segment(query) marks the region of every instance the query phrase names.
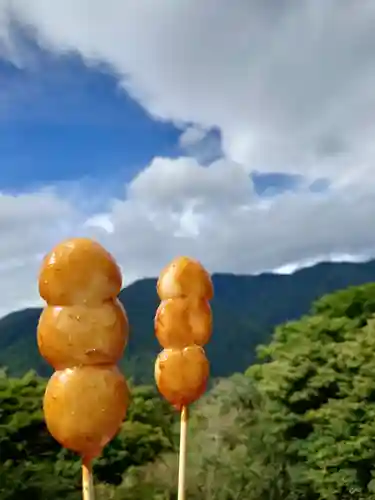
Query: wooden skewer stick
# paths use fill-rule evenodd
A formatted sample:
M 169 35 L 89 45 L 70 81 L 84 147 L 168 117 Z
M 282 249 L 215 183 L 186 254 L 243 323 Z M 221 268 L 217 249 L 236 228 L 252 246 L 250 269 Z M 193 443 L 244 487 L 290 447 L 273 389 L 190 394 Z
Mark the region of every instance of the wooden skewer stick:
M 185 500 L 185 487 L 186 467 L 187 445 L 187 438 L 188 416 L 188 407 L 183 405 L 181 413 L 180 436 L 179 461 L 179 466 L 178 489 L 178 500 Z
M 93 482 L 92 466 L 91 459 L 82 458 L 82 484 L 83 500 L 94 500 L 95 496 Z

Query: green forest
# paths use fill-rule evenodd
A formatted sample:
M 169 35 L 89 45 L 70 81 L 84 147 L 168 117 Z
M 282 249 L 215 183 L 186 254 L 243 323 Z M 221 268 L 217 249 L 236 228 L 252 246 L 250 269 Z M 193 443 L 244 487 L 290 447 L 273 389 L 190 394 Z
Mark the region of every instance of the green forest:
M 349 286 L 361 285 L 367 282 L 375 282 L 375 260 L 363 263 L 342 263 L 328 262 L 301 269 L 289 275 L 266 273 L 253 276 L 225 274 L 213 274 L 213 280 L 215 295 L 211 303 L 214 319 L 214 328 L 213 339 L 207 346 L 207 352 L 211 365 L 211 373 L 214 378 L 228 377 L 236 372 L 243 372 L 256 361 L 256 349 L 259 344 L 268 343 L 275 326 L 308 313 L 311 303 L 321 296 Z M 121 366 L 126 375 L 133 378 L 137 384 L 153 384 L 153 364 L 160 347 L 155 337 L 153 319 L 160 301 L 156 292 L 156 279 L 149 278 L 137 281 L 122 290 L 119 297 L 128 314 L 130 326 L 130 338 Z M 52 369 L 41 357 L 36 344 L 36 330 L 41 311 L 37 308 L 30 308 L 11 313 L 0 319 L 0 366 L 7 366 L 9 375 L 20 377 L 31 369 L 43 377 L 49 377 L 52 373 Z
M 214 380 L 211 389 L 192 409 L 188 440 L 188 498 L 192 500 L 360 500 L 375 499 L 375 284 L 367 284 L 326 295 L 314 302 L 309 313 L 297 320 L 287 322 L 276 328 L 267 344 L 257 347 L 257 361 L 244 372 Z M 0 500 L 81 499 L 80 464 L 76 457 L 61 448 L 46 432 L 41 409 L 45 380 L 33 372 L 16 379 L 5 370 L 0 375 L 0 461 Z M 178 431 L 178 416 L 159 396 L 153 386 L 135 385 L 132 389 L 132 402 L 120 432 L 94 464 L 97 500 L 176 500 Z

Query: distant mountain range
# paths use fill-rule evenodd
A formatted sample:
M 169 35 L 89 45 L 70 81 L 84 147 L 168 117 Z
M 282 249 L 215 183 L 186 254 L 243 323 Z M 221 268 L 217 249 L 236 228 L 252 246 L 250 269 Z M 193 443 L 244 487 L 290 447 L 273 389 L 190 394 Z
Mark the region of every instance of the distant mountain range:
M 213 279 L 216 294 L 212 304 L 214 316 L 214 333 L 211 343 L 206 347 L 211 364 L 212 376 L 227 376 L 235 372 L 244 371 L 255 359 L 255 349 L 258 344 L 267 342 L 274 327 L 278 324 L 298 317 L 308 312 L 311 304 L 315 299 L 327 293 L 353 285 L 375 282 L 375 260 L 364 263 L 323 263 L 301 270 L 289 275 L 266 273 L 256 276 L 248 276 L 225 274 L 214 274 Z M 153 328 L 153 318 L 159 302 L 156 292 L 156 279 L 144 279 L 134 283 L 121 291 L 120 298 L 127 311 L 131 327 L 131 336 L 122 365 L 126 374 L 139 382 L 148 382 L 152 379 L 154 359 L 160 349 L 155 338 Z M 36 328 L 41 309 L 32 308 L 14 312 L 0 319 L 0 365 L 7 366 L 11 374 L 20 375 L 31 369 L 36 370 L 41 376 L 50 376 L 51 370 L 39 355 L 36 344 Z

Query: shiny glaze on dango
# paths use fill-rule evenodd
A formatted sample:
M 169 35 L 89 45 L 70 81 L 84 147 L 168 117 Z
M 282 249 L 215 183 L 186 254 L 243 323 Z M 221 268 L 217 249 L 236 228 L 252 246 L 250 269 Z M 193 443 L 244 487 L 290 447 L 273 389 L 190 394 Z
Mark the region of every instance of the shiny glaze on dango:
M 204 351 L 200 346 L 193 345 L 180 349 L 165 349 L 158 355 L 155 366 L 155 378 L 158 389 L 165 399 L 173 405 L 176 409 L 181 410 L 183 406 L 189 405 L 200 398 L 206 390 L 207 384 L 209 377 L 209 363 Z
M 161 302 L 157 310 L 154 323 L 156 336 L 160 345 L 164 348 L 182 348 L 194 344 L 203 346 L 209 342 L 212 332 L 212 314 L 210 306 L 207 300 L 191 296 L 179 298 L 168 299 Z
M 116 434 L 125 416 L 129 400 L 129 391 L 125 380 L 116 366 L 85 366 L 66 369 L 62 371 L 56 371 L 49 380 L 45 393 L 43 405 L 45 419 L 47 427 L 52 436 L 64 447 L 76 452 L 87 459 L 91 459 L 100 455 L 103 448 Z

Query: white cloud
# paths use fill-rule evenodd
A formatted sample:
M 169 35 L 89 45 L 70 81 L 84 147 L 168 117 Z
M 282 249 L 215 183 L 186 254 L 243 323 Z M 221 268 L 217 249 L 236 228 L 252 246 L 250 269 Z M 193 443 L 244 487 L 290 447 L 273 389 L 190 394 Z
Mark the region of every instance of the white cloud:
M 1 296 L 0 313 L 8 312 L 16 308 L 31 305 L 37 299 L 37 275 L 41 257 L 53 245 L 77 228 L 79 233 L 81 222 L 81 216 L 72 205 L 60 198 L 52 190 L 43 190 L 43 191 L 15 196 L 0 193 L 0 290 Z
M 142 202 L 143 206 L 149 206 L 151 210 L 163 206 L 177 208 L 193 201 L 206 206 L 217 202 L 222 209 L 235 203 L 246 203 L 252 196 L 252 185 L 244 168 L 239 165 L 219 160 L 204 168 L 191 158 L 168 159 L 162 158 L 155 158 L 151 164 L 137 176 L 128 189 L 127 195 L 130 200 L 135 199 Z
M 0 290 L 4 298 L 2 312 L 36 299 L 37 257 L 66 235 L 87 234 L 99 239 L 118 259 L 123 269 L 125 282 L 144 276 L 156 275 L 168 260 L 181 253 L 198 257 L 212 271 L 251 273 L 277 268 L 284 272 L 293 269 L 285 265 L 295 262 L 311 263 L 318 259 L 342 256 L 374 256 L 375 232 L 370 229 L 375 213 L 374 178 L 375 138 L 375 4 L 373 0 L 362 0 L 360 9 L 356 3 L 344 0 L 231 0 L 153 0 L 123 0 L 8 0 L 17 21 L 34 30 L 40 44 L 59 53 L 70 50 L 78 51 L 90 64 L 101 61 L 111 64 L 119 76 L 120 84 L 129 91 L 155 116 L 191 127 L 182 136 L 180 144 L 188 149 L 208 129 L 217 128 L 222 136 L 224 157 L 203 167 L 195 158 L 157 158 L 128 185 L 123 199 L 112 200 L 105 212 L 87 214 L 74 197 L 67 198 L 50 191 L 16 197 L 0 196 Z M 251 170 L 288 172 L 308 175 L 311 179 L 327 176 L 331 177 L 331 189 L 323 193 L 290 192 L 267 199 L 257 198 L 248 174 Z M 9 16 L 0 2 L 0 38 L 9 40 Z
M 207 135 L 208 131 L 198 126 L 191 126 L 186 128 L 179 138 L 180 145 L 184 148 L 188 148 L 195 145 L 200 142 L 204 140 Z
M 247 165 L 249 169 L 337 176 L 345 176 L 349 167 L 356 164 L 359 152 L 374 135 L 375 88 L 375 5 L 373 0 L 362 0 L 360 9 L 356 3 L 344 0 L 270 0 L 263 2 L 256 0 L 179 0 L 154 0 L 151 5 L 148 0 L 80 0 L 8 0 L 17 20 L 34 29 L 41 44 L 58 52 L 77 50 L 91 63 L 99 60 L 111 63 L 119 75 L 123 86 L 130 91 L 156 116 L 209 128 L 216 125 L 222 132 L 224 149 L 228 159 Z
M 0 313 L 38 302 L 36 284 L 41 255 L 48 251 L 56 242 L 68 236 L 87 235 L 96 238 L 112 252 L 122 267 L 125 284 L 143 276 L 156 276 L 168 261 L 180 253 L 199 258 L 211 272 L 256 273 L 265 270 L 278 269 L 282 272 L 290 272 L 294 268 L 284 266 L 292 262 L 301 262 L 308 266 L 317 259 L 374 255 L 375 243 L 375 232 L 371 230 L 369 214 L 375 214 L 375 198 L 371 187 L 340 186 L 327 193 L 314 194 L 303 191 L 262 199 L 254 194 L 251 182 L 243 169 L 237 165 L 218 161 L 205 168 L 190 158 L 170 159 L 157 158 L 127 186 L 127 196 L 122 199 L 112 200 L 106 213 L 101 212 L 88 217 L 72 197 L 68 203 L 51 191 L 13 197 L 0 195 L 0 290 L 2 298 Z
M 189 156 L 196 159 L 202 164 L 208 164 L 222 156 L 222 152 L 221 137 L 217 130 L 213 129 L 214 130 L 205 129 L 196 125 L 188 126 L 184 129 L 179 138 L 179 144 L 182 150 Z

